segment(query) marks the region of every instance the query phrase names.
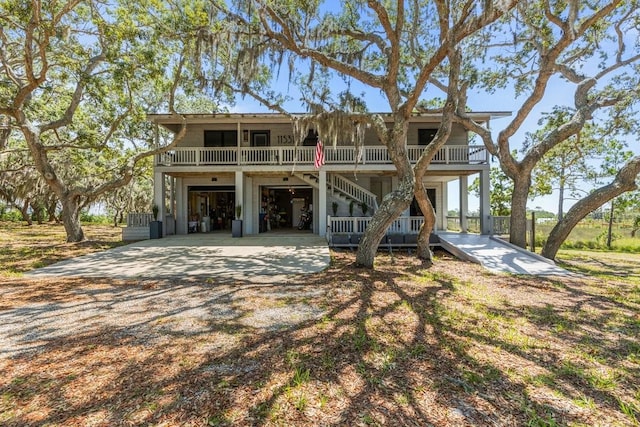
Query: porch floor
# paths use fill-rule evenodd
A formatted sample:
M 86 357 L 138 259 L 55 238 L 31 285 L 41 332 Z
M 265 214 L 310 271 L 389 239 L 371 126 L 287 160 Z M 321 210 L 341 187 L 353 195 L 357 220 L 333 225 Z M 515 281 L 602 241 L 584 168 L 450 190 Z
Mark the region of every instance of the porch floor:
M 460 233 L 446 233 L 438 233 L 441 247 L 459 258 L 480 264 L 492 272 L 544 276 L 565 276 L 573 274 L 557 266 L 554 262 L 536 254 L 510 244 L 492 236 Z

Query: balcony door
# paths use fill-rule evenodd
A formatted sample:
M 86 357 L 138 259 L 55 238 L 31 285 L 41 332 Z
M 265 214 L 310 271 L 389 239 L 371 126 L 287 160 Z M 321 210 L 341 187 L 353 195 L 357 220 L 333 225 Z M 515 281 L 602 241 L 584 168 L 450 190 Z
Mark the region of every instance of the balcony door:
M 266 147 L 270 146 L 270 131 L 251 131 L 251 147 Z
M 418 144 L 421 145 L 427 145 L 434 139 L 438 129 L 418 129 Z

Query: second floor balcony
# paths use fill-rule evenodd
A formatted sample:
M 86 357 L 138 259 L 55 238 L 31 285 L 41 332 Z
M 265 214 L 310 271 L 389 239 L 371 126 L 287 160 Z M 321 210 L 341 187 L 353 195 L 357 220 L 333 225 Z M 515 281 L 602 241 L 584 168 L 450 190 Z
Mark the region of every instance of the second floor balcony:
M 175 148 L 155 156 L 155 165 L 160 166 L 217 166 L 268 165 L 313 165 L 314 161 L 316 148 L 307 146 L 282 146 L 278 147 L 227 147 L 221 148 L 199 147 L 185 147 Z M 445 145 L 436 154 L 431 163 L 443 165 L 483 165 L 489 163 L 488 152 L 484 146 L 478 145 Z M 341 147 L 324 147 L 325 165 L 356 164 L 356 152 L 353 147 Z M 361 158 L 358 163 L 365 165 L 388 165 L 393 164 L 385 146 L 370 146 L 363 149 Z M 421 146 L 407 146 L 410 161 L 414 163 L 418 160 L 425 147 Z

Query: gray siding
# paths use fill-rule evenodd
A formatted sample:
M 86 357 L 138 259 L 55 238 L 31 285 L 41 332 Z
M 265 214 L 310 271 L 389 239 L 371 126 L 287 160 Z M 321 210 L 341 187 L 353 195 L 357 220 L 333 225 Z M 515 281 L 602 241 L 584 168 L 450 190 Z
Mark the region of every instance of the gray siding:
M 239 137 L 241 141 L 241 146 L 250 146 L 250 138 L 245 142 L 242 131 L 247 130 L 250 134 L 254 131 L 270 131 L 270 145 L 274 147 L 281 146 L 289 146 L 294 145 L 291 125 L 287 123 L 258 124 L 252 123 L 247 124 L 241 123 Z M 231 123 L 201 124 L 189 125 L 186 136 L 178 146 L 185 147 L 200 147 L 204 146 L 204 130 L 237 130 L 239 125 Z M 418 129 L 437 129 L 438 123 L 411 123 L 409 128 L 407 145 L 418 145 Z M 466 145 L 468 144 L 466 131 L 459 125 L 453 125 L 452 132 L 447 144 L 454 145 Z M 382 145 L 374 130 L 370 128 L 366 130 L 365 139 L 365 145 L 371 146 Z M 337 143 L 342 146 L 352 145 L 350 141 L 344 140 Z

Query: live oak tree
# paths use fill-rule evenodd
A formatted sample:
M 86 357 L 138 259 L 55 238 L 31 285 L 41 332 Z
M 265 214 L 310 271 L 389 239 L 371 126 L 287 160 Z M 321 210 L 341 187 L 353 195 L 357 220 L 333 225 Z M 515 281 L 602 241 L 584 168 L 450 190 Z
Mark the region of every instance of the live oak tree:
M 170 39 L 166 34 L 176 35 L 168 17 L 172 15 L 157 2 L 105 2 L 89 0 L 71 0 L 64 2 L 19 1 L 9 0 L 0 3 L 0 115 L 8 119 L 9 127 L 20 134 L 30 154 L 34 167 L 55 194 L 62 207 L 62 219 L 69 241 L 80 241 L 85 238 L 80 222 L 80 210 L 107 192 L 127 184 L 131 179 L 138 161 L 168 147 L 151 147 L 150 126 L 145 126 L 144 111 L 163 101 L 173 113 L 173 100 L 184 63 L 184 45 L 181 38 Z M 184 125 L 174 140 L 173 145 L 184 135 Z M 165 101 L 157 98 L 167 94 Z
M 145 213 L 149 211 L 152 204 L 153 188 L 153 182 L 152 163 L 147 159 L 143 159 L 134 171 L 134 175 L 129 183 L 103 194 L 97 202 L 102 203 L 108 214 L 112 219 L 114 228 L 124 222 L 124 217 L 125 213 Z
M 634 199 L 630 192 L 637 189 L 637 178 L 640 171 L 640 156 L 634 156 L 633 152 L 625 149 L 625 143 L 616 139 L 616 132 L 612 130 L 609 134 L 602 136 L 602 143 L 610 148 L 600 162 L 599 174 L 592 182 L 592 191 L 586 196 L 578 201 L 568 212 L 566 216 L 554 226 L 541 252 L 543 256 L 554 259 L 561 245 L 578 222 L 588 215 L 608 202 L 611 202 L 608 225 L 606 244 L 610 249 L 612 240 L 612 228 L 615 215 L 618 208 L 623 208 L 628 204 L 632 204 Z
M 605 128 L 593 123 L 587 122 L 581 130 L 553 148 L 538 162 L 533 172 L 533 186 L 537 191 L 539 195 L 548 195 L 556 191 L 558 195 L 557 216 L 558 221 L 563 220 L 565 200 L 578 200 L 588 193 L 584 185 L 594 180 L 598 174 L 596 166 L 603 158 L 606 153 L 616 149 L 606 134 Z M 547 117 L 541 129 L 528 137 L 535 141 L 524 146 L 535 145 L 537 141 L 543 138 L 546 133 L 564 123 L 572 112 L 567 110 L 557 110 Z
M 0 199 L 19 211 L 23 220 L 31 226 L 34 218 L 39 222 L 43 222 L 43 211 L 52 212 L 48 219 L 55 219 L 55 209 L 57 200 L 41 177 L 29 162 L 23 162 L 26 157 L 19 152 L 5 152 L 0 161 Z
M 462 63 L 459 47 L 511 9 L 516 1 L 397 1 L 387 2 L 356 0 L 337 4 L 330 2 L 252 0 L 231 8 L 221 5 L 218 12 L 229 25 L 226 31 L 201 33 L 203 50 L 213 65 L 207 67 L 211 81 L 232 87 L 259 100 L 268 107 L 286 114 L 286 96 L 274 90 L 270 82 L 277 77 L 283 61 L 289 69 L 289 83 L 302 86 L 303 100 L 311 113 L 297 122 L 296 129 L 303 131 L 313 122 L 325 141 L 334 141 L 345 134 L 354 136 L 355 151 L 360 153 L 364 127 L 370 125 L 386 148 L 396 170 L 398 187 L 383 198 L 360 242 L 356 260 L 359 265 L 372 268 L 377 248 L 389 225 L 406 210 L 415 194 L 427 219 L 420 236 L 419 256 L 429 259 L 428 238 L 435 219 L 429 200 L 423 195 L 422 178 L 433 154 L 446 141 L 454 112 L 460 105 L 457 79 Z M 428 87 L 447 93 L 447 105 L 439 113 L 444 115 L 436 139 L 426 148 L 416 165 L 411 166 L 406 149 L 407 132 L 412 112 Z M 392 123 L 389 127 L 379 115 L 370 113 L 364 97 L 358 95 L 356 87 L 379 93 L 388 105 Z M 235 58 L 235 65 L 216 60 L 227 49 L 224 59 Z M 220 79 L 225 76 L 234 76 L 233 81 Z
M 590 213 L 610 200 L 626 192 L 634 190 L 638 188 L 636 180 L 640 171 L 640 156 L 635 156 L 624 165 L 609 184 L 598 188 L 584 198 L 580 200 L 569 209 L 562 221 L 558 222 L 552 230 L 548 239 L 540 254 L 550 259 L 554 259 L 561 245 L 578 222 Z
M 473 89 L 484 88 L 491 94 L 494 89 L 509 87 L 514 90 L 517 98 L 522 100 L 512 119 L 501 131 L 497 132 L 475 123 L 463 114 L 459 115 L 458 121 L 481 136 L 489 151 L 499 160 L 502 170 L 514 183 L 511 205 L 510 241 L 524 248 L 526 235 L 526 206 L 532 182 L 532 171 L 548 152 L 581 131 L 587 122 L 604 110 L 615 108 L 621 111 L 632 109 L 639 92 L 637 65 L 640 58 L 639 45 L 627 38 L 637 36 L 637 24 L 640 12 L 637 2 L 619 0 L 588 2 L 570 0 L 566 1 L 533 1 L 519 4 L 517 14 L 487 35 L 486 62 L 476 61 L 468 70 Z M 513 155 L 514 139 L 519 142 L 517 133 L 532 116 L 550 91 L 564 93 L 571 113 L 564 121 L 546 133 L 518 157 Z M 578 210 L 571 209 L 563 221 L 564 227 L 574 223 Z M 629 183 L 629 173 L 634 169 L 631 163 L 620 180 Z M 607 186 L 607 191 L 615 191 Z

